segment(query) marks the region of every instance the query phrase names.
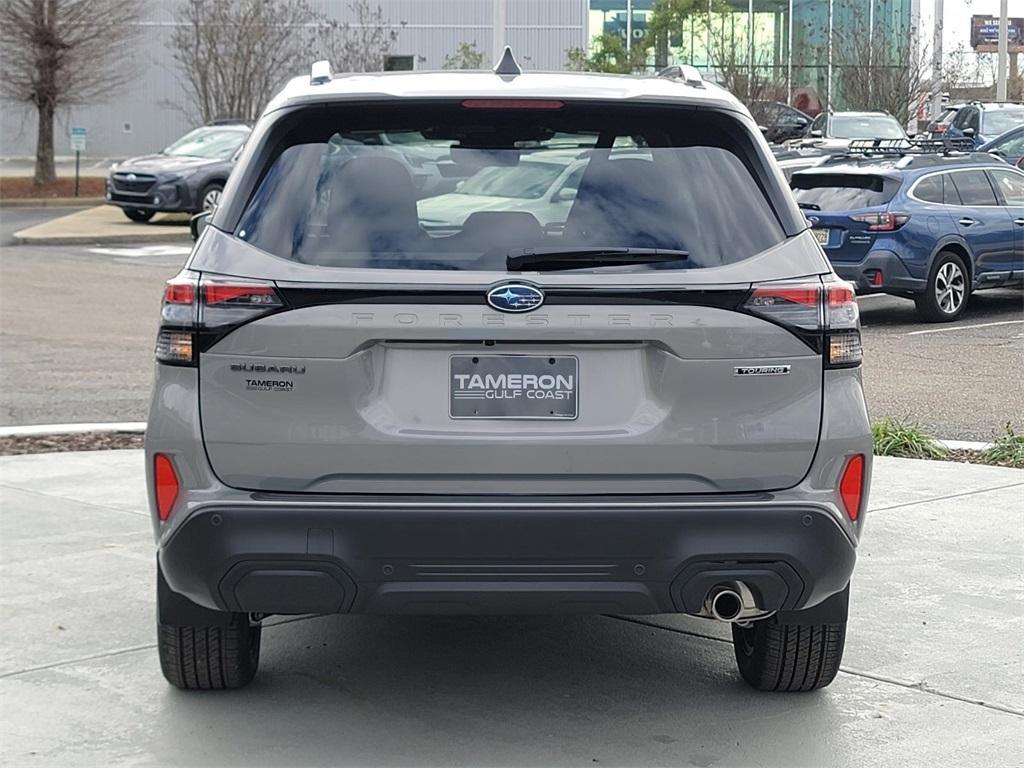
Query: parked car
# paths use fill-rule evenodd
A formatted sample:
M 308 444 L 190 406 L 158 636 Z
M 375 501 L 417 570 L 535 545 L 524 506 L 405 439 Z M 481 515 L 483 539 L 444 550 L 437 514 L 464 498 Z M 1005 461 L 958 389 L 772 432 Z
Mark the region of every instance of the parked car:
M 914 154 L 912 150 L 894 149 L 886 155 L 843 156 L 793 175 L 791 182 L 796 200 L 811 221 L 815 235 L 839 276 L 856 284 L 859 291 L 885 293 L 912 298 L 922 319 L 932 322 L 952 321 L 962 315 L 974 290 L 1024 283 L 1024 173 L 985 153 Z
M 798 146 L 812 146 L 833 151 L 845 150 L 849 145 L 851 140 L 866 139 L 876 139 L 889 140 L 902 139 L 909 140 L 905 130 L 894 117 L 883 112 L 823 112 L 816 117 L 809 127 L 805 138 L 798 142 Z
M 963 104 L 952 104 L 944 107 L 942 112 L 939 116 L 928 123 L 925 132 L 926 137 L 931 138 L 937 138 L 944 135 L 960 110 L 966 105 Z
M 973 102 L 960 108 L 943 135 L 951 137 L 968 137 L 973 139 L 975 147 L 979 147 L 1013 128 L 1024 125 L 1024 104 L 996 102 L 991 103 Z
M 271 614 L 678 613 L 729 623 L 742 679 L 761 690 L 800 691 L 825 687 L 840 669 L 850 584 L 871 475 L 872 440 L 861 385 L 861 344 L 854 288 L 836 277 L 783 182 L 755 122 L 733 96 L 689 71 L 680 79 L 521 72 L 508 49 L 496 70 L 333 77 L 326 62 L 291 83 L 267 106 L 214 213 L 195 217 L 197 242 L 182 271 L 166 286 L 156 347 L 156 371 L 146 438 L 147 477 L 157 549 L 158 647 L 164 676 L 180 689 L 233 688 L 246 684 L 257 670 L 262 619 Z M 454 166 L 496 171 L 505 199 L 551 184 L 537 181 L 529 164 L 573 145 L 584 163 L 562 227 L 542 227 L 539 211 L 489 209 L 487 194 L 447 232 L 424 229 L 414 179 L 385 145 L 339 163 L 330 150 L 339 132 L 387 133 L 398 127 L 446 144 Z
M 579 181 L 588 163 L 588 159 L 581 159 L 579 150 L 556 150 L 526 153 L 514 167 L 488 166 L 458 184 L 454 192 L 427 197 L 418 203 L 419 224 L 430 233 L 458 233 L 463 228 L 468 217 L 479 211 L 528 212 L 543 229 L 564 225 L 575 196 Z
M 1012 165 L 1016 165 L 1024 156 L 1024 124 L 1006 132 L 979 147 L 979 151 L 995 155 Z
M 757 123 L 764 128 L 763 133 L 770 143 L 778 143 L 802 137 L 807 131 L 812 121 L 811 117 L 797 109 L 781 102 L 756 102 L 750 107 L 752 115 Z
M 781 145 L 776 145 L 772 147 L 773 155 L 780 169 L 783 173 L 787 181 L 797 172 L 817 165 L 825 161 L 830 157 L 834 156 L 835 152 L 826 152 L 814 147 L 797 147 Z
M 179 212 L 194 213 L 211 210 L 216 206 L 241 149 L 252 129 L 242 122 L 216 122 L 193 130 L 158 153 L 132 158 L 113 166 L 106 183 L 106 202 L 121 208 L 130 220 L 146 223 L 158 212 Z

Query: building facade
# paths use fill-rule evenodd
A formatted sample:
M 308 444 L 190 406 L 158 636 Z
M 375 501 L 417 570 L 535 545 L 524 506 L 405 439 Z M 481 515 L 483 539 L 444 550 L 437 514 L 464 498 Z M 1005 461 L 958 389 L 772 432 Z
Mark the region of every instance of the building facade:
M 670 36 L 666 63 L 689 63 L 730 86 L 741 97 L 763 97 L 794 103 L 812 112 L 829 104 L 841 109 L 845 104 L 844 89 L 867 65 L 901 67 L 914 39 L 917 0 L 708 0 L 706 12 L 696 11 Z M 376 0 L 398 36 L 386 66 L 396 69 L 439 69 L 462 43 L 473 43 L 489 64 L 506 43 L 512 46 L 525 69 L 558 70 L 566 67 L 568 50 L 591 46 L 595 38 L 607 32 L 633 40 L 642 40 L 655 0 Z M 134 69 L 133 79 L 103 102 L 67 107 L 58 113 L 55 141 L 58 155 L 70 154 L 69 132 L 72 125 L 88 129 L 87 156 L 117 158 L 159 150 L 197 124 L 197 115 L 180 82 L 168 44 L 181 0 L 163 0 L 146 4 L 132 51 L 125 51 L 125 66 Z M 0 112 L 0 156 L 33 156 L 36 128 L 35 111 L 28 105 L 6 104 Z M 352 21 L 349 0 L 309 0 L 314 10 L 341 21 Z M 658 63 L 652 55 L 648 68 L 653 71 Z

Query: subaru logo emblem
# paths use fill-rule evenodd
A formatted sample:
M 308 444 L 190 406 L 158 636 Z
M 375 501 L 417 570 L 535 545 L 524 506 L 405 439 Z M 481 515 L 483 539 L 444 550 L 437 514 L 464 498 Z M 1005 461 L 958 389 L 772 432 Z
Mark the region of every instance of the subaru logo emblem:
M 529 285 L 513 283 L 499 286 L 490 290 L 487 294 L 487 301 L 490 306 L 499 311 L 513 313 L 530 311 L 540 307 L 544 300 L 544 294 L 538 289 Z
M 137 180 L 137 176 L 133 173 L 129 173 L 126 177 L 128 181 L 135 181 Z

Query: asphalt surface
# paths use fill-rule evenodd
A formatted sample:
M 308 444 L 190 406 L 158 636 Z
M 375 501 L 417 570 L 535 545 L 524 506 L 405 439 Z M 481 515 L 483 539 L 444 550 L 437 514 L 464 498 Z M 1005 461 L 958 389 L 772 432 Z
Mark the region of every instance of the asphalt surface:
M 10 233 L 63 212 L 56 209 L 0 209 L 0 386 L 0 425 L 96 421 L 144 421 L 152 373 L 152 356 L 162 283 L 178 271 L 189 249 L 185 244 L 101 247 L 8 245 Z M 1024 291 L 1012 289 L 976 293 L 968 311 L 956 324 L 940 325 L 919 323 L 910 300 L 879 296 L 861 298 L 865 353 L 864 378 L 872 419 L 893 418 L 919 422 L 936 436 L 949 439 L 988 440 L 1010 419 L 1022 429 L 1024 420 Z
M 260 673 L 244 691 L 181 693 L 161 678 L 155 648 L 153 543 L 146 506 L 141 451 L 0 457 L 0 616 L 0 764 L 12 766 L 395 766 L 805 766 L 903 768 L 910 766 L 1019 767 L 1024 750 L 1024 594 L 1020 577 L 1024 541 L 1020 524 L 1024 470 L 895 459 L 877 459 L 864 539 L 859 549 L 843 668 L 831 687 L 810 694 L 763 694 L 740 682 L 725 626 L 680 616 L 444 617 L 329 616 L 270 619 L 264 631 Z

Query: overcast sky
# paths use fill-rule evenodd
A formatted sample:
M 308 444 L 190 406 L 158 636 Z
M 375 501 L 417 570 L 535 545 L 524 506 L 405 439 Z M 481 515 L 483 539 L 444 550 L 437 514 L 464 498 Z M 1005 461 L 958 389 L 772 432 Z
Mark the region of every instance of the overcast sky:
M 970 20 L 972 15 L 998 15 L 1000 8 L 1000 0 L 944 0 L 943 47 L 946 52 L 953 50 L 959 43 L 969 47 L 970 35 Z M 921 0 L 922 30 L 929 39 L 933 30 L 934 0 Z M 1024 0 L 1008 0 L 1009 17 L 1024 17 Z

